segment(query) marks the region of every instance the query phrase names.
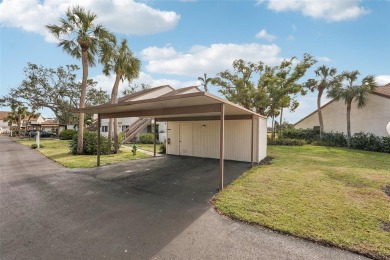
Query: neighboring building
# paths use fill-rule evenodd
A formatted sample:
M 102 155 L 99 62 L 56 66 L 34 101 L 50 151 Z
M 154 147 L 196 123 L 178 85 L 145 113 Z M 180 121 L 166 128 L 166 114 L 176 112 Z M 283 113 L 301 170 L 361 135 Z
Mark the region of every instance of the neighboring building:
M 44 131 L 50 132 L 57 133 L 57 134 L 66 129 L 66 125 L 62 124 L 59 124 L 58 120 L 56 119 L 46 119 L 45 121 L 41 123 L 41 130 Z
M 9 133 L 10 129 L 9 124 L 8 126 L 8 122 L 4 122 L 4 118 L 5 119 L 9 116 L 7 115 L 11 112 L 4 111 L 0 111 L 0 133 Z M 14 123 L 13 126 L 16 126 Z
M 390 122 L 390 82 L 387 85 L 380 87 L 373 93 L 368 95 L 366 106 L 359 109 L 354 101 L 352 104 L 351 115 L 351 134 L 360 132 L 371 133 L 380 136 L 388 136 L 386 129 L 386 125 Z M 343 100 L 338 101 L 332 100 L 323 106 L 321 110 L 322 111 L 324 127 L 324 132 L 340 132 L 347 133 L 347 110 L 346 105 Z M 295 128 L 300 129 L 319 127 L 319 122 L 317 110 L 316 110 L 293 125 Z
M 24 131 L 27 126 L 27 129 L 25 130 L 41 130 L 41 124 L 46 121 L 45 120 L 40 114 L 39 116 L 35 118 L 31 118 L 29 119 L 28 117 L 23 119 L 21 125 L 21 127 Z

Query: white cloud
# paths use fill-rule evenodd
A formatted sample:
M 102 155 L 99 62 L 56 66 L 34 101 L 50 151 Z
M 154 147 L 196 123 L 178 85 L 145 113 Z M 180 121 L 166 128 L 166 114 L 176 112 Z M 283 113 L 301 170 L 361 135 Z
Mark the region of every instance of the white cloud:
M 59 0 L 26 0 L 22 1 L 8 0 L 4 0 L 0 5 L 0 25 L 8 27 L 19 28 L 29 32 L 34 32 L 43 35 L 47 41 L 54 41 L 45 28 L 45 24 L 58 24 L 59 19 L 70 6 L 81 5 L 97 14 L 98 17 L 97 22 L 102 24 L 110 30 L 116 33 L 121 33 L 131 35 L 141 35 L 152 34 L 166 31 L 175 27 L 181 17 L 173 11 L 163 11 L 152 8 L 143 3 L 137 3 L 131 0 L 101 0 L 97 1 L 89 0 L 82 1 L 74 0 L 67 1 Z
M 376 76 L 375 78 L 378 85 L 384 85 L 390 83 L 390 75 L 378 75 L 380 76 Z
M 178 55 L 176 51 L 173 47 L 166 47 L 162 48 L 154 47 L 150 47 L 141 51 L 141 54 L 145 60 L 163 59 L 167 59 L 176 57 Z
M 106 76 L 102 74 L 92 77 L 91 78 L 98 83 L 96 87 L 98 88 L 102 88 L 103 90 L 107 91 L 107 93 L 111 95 L 113 84 L 114 86 L 115 79 L 115 75 L 113 76 Z M 123 81 L 120 81 L 119 86 L 119 92 L 121 92 L 127 85 L 127 81 L 121 82 Z
M 262 61 L 269 65 L 276 65 L 282 60 L 279 56 L 280 52 L 280 48 L 275 44 L 267 45 L 253 44 L 213 44 L 210 46 L 194 46 L 186 53 L 180 53 L 173 49 L 162 48 L 152 47 L 147 48 L 140 52 L 144 55 L 144 59 L 148 61 L 146 68 L 150 73 L 156 73 L 182 75 L 193 76 L 194 78 L 205 73 L 212 75 L 227 69 L 231 68 L 233 61 L 237 59 L 241 59 L 254 62 Z M 168 52 L 172 57 L 167 57 Z
M 295 41 L 295 37 L 293 35 L 289 35 L 287 38 L 287 40 L 292 42 Z
M 318 60 L 316 61 L 328 63 L 331 62 L 331 59 L 328 57 L 323 56 L 319 56 L 314 59 Z
M 361 16 L 369 13 L 369 10 L 359 5 L 360 0 L 324 0 L 320 1 L 306 0 L 267 0 L 267 5 L 269 9 L 279 12 L 292 11 L 301 12 L 303 15 L 318 19 L 323 19 L 329 21 L 341 21 L 346 20 L 355 19 Z M 257 3 L 263 3 L 266 1 L 262 0 Z
M 261 30 L 261 31 L 257 33 L 255 37 L 259 39 L 265 39 L 270 42 L 274 41 L 276 38 L 276 36 L 268 34 L 266 30 L 264 29 Z

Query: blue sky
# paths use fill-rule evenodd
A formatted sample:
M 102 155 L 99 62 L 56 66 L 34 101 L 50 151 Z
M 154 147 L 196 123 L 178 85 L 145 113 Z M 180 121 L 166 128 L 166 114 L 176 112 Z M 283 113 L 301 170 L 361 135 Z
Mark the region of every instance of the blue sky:
M 390 1 L 324 0 L 283 1 L 279 0 L 241 1 L 173 1 L 85 0 L 82 5 L 96 13 L 100 22 L 119 37 L 128 39 L 130 47 L 142 61 L 142 73 L 135 83 L 145 83 L 154 86 L 169 84 L 177 88 L 199 84 L 196 79 L 205 72 L 211 77 L 226 69 L 230 69 L 233 60 L 240 58 L 256 62 L 261 60 L 270 65 L 277 65 L 283 58 L 300 57 L 306 52 L 312 54 L 318 61 L 314 68 L 323 64 L 337 68 L 340 72 L 346 70 L 359 70 L 363 76 L 371 74 L 375 75 L 379 84 L 390 82 L 390 24 L 388 20 L 390 9 Z M 27 0 L 21 1 L 5 0 L 0 2 L 0 36 L 1 46 L 0 61 L 0 96 L 7 94 L 10 88 L 15 87 L 23 80 L 23 68 L 30 62 L 53 68 L 68 64 L 82 64 L 62 51 L 43 26 L 49 23 L 56 23 L 68 7 L 82 1 L 72 0 L 67 1 L 55 0 Z M 293 113 L 286 112 L 284 117 L 286 121 L 293 123 L 316 109 L 315 94 L 299 97 L 300 107 Z M 90 70 L 89 76 L 99 82 L 98 86 L 110 91 L 114 79 L 102 76 L 100 65 Z M 54 115 L 48 110 L 43 110 L 42 114 L 46 116 Z M 211 87 L 211 93 L 219 95 L 216 87 Z M 313 71 L 308 71 L 306 78 L 314 77 Z

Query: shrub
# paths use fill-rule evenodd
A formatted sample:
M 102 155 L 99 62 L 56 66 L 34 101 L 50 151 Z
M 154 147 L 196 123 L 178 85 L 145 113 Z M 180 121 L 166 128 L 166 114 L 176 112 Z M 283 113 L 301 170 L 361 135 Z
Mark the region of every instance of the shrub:
M 289 128 L 291 129 L 286 129 L 282 132 L 282 136 L 287 139 L 293 139 L 306 140 L 307 143 L 311 143 L 314 140 L 318 140 L 320 135 L 320 133 L 319 129 L 299 129 Z
M 350 148 L 363 150 L 390 153 L 390 137 L 379 137 L 374 135 L 370 133 L 366 133 L 360 132 L 361 133 L 356 133 L 352 138 L 351 136 L 350 144 Z
M 166 152 L 166 146 L 165 142 L 162 142 L 159 147 L 159 149 L 160 153 L 161 153 L 165 154 Z
M 37 149 L 38 147 L 38 145 L 36 144 L 32 144 L 31 147 L 33 149 Z M 40 147 L 41 148 L 45 147 L 41 144 Z
M 297 139 L 293 139 L 282 138 L 278 139 L 274 139 L 274 140 L 269 139 L 268 141 L 268 145 L 278 145 L 295 146 L 301 146 L 305 144 L 306 142 L 303 140 Z
M 347 136 L 342 133 L 334 132 L 330 132 L 332 133 L 324 133 L 321 139 L 317 141 L 313 141 L 317 144 L 316 145 L 330 146 L 333 147 L 346 147 L 347 145 Z
M 139 139 L 140 143 L 147 144 L 153 144 L 154 142 L 154 137 L 153 133 L 144 133 L 139 135 Z
M 83 140 L 83 154 L 90 155 L 96 155 L 97 153 L 97 134 L 98 133 L 94 132 L 85 131 L 84 133 Z M 102 154 L 110 154 L 111 152 L 110 146 L 109 146 L 107 137 L 101 136 L 100 141 L 101 139 L 100 152 Z M 78 135 L 74 135 L 70 144 L 70 153 L 75 155 L 77 152 Z
M 64 130 L 60 133 L 59 138 L 61 140 L 72 140 L 73 136 L 78 133 L 78 131 L 73 129 L 66 129 L 68 130 Z

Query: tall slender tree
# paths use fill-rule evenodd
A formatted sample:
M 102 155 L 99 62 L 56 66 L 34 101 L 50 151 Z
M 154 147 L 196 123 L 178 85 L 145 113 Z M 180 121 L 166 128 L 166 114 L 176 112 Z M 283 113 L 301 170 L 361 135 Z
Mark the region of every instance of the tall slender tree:
M 61 17 L 59 25 L 48 25 L 46 26 L 52 35 L 59 39 L 59 45 L 66 52 L 77 59 L 81 59 L 83 72 L 82 81 L 82 88 L 79 108 L 85 108 L 86 91 L 88 76 L 88 66 L 95 66 L 95 57 L 98 53 L 101 47 L 108 41 L 114 41 L 115 37 L 104 27 L 100 24 L 96 24 L 97 15 L 79 6 L 75 6 L 67 10 L 65 19 Z M 84 113 L 80 113 L 79 120 L 77 153 L 82 155 L 83 151 Z
M 328 95 L 333 98 L 337 101 L 340 99 L 344 101 L 347 107 L 347 135 L 348 147 L 350 146 L 351 132 L 351 112 L 352 102 L 355 101 L 358 108 L 363 108 L 367 103 L 367 98 L 368 94 L 373 92 L 377 86 L 374 76 L 371 75 L 367 76 L 359 83 L 355 82 L 358 80 L 359 71 L 355 70 L 350 72 L 346 71 L 341 74 L 338 78 L 337 84 L 334 85 L 329 92 Z
M 318 91 L 317 96 L 317 111 L 319 120 L 320 128 L 320 136 L 321 138 L 324 132 L 324 126 L 321 107 L 321 98 L 325 90 L 330 88 L 335 82 L 335 78 L 337 71 L 335 68 L 329 68 L 324 65 L 322 65 L 315 70 L 315 75 L 320 78 L 318 79 L 309 79 L 306 84 L 306 87 L 310 89 L 311 92 Z
M 21 102 L 15 99 L 11 99 L 8 104 L 10 106 L 11 110 L 6 119 L 7 122 L 12 125 L 14 123 L 18 124 L 17 125 L 17 134 L 20 135 L 21 133 L 22 122 L 23 120 L 26 116 L 28 112 L 27 107 Z
M 201 85 L 203 86 L 205 92 L 208 92 L 208 84 L 211 83 L 212 79 L 213 78 L 208 78 L 206 73 L 204 73 L 203 77 L 198 77 L 198 80 L 201 81 Z
M 29 121 L 32 119 L 30 118 L 36 118 L 40 116 L 41 114 L 35 110 L 37 110 L 37 109 L 33 107 L 31 111 L 32 112 L 28 111 L 26 112 L 25 129 L 25 133 L 27 133 Z
M 112 89 L 111 100 L 113 104 L 118 102 L 118 90 L 120 81 L 126 80 L 130 81 L 138 77 L 140 72 L 141 62 L 138 58 L 135 57 L 132 51 L 128 48 L 127 40 L 123 39 L 121 43 L 117 46 L 106 45 L 102 52 L 101 57 L 101 61 L 103 65 L 103 73 L 107 76 L 112 73 L 116 73 L 115 81 Z M 114 144 L 114 151 L 117 152 L 119 148 L 119 144 L 117 119 L 115 117 L 112 127 L 112 122 L 110 119 L 109 126 L 109 139 L 111 140 L 113 134 Z

